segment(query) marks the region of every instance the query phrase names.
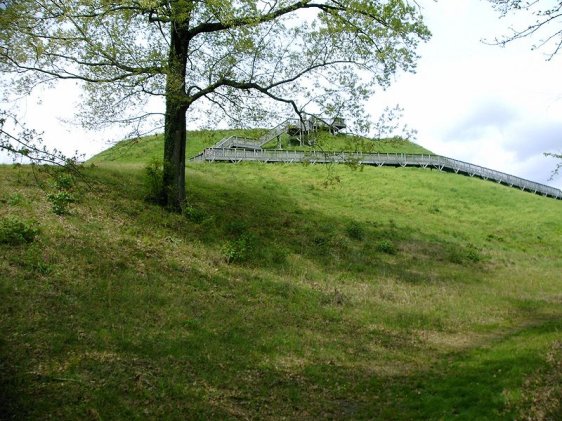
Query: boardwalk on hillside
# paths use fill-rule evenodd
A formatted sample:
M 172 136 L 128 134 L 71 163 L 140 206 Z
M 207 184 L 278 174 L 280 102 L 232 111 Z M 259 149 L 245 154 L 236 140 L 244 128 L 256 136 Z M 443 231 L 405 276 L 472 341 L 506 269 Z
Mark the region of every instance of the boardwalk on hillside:
M 227 142 L 222 141 L 212 148 L 208 148 L 191 160 L 194 161 L 225 162 L 237 163 L 243 161 L 249 161 L 269 163 L 290 163 L 307 162 L 312 164 L 319 163 L 351 163 L 362 165 L 433 168 L 443 171 L 452 172 L 493 181 L 526 191 L 557 199 L 562 200 L 562 191 L 556 188 L 476 165 L 437 155 L 417 154 L 329 152 L 312 151 L 308 152 L 300 151 L 270 150 L 261 149 L 255 140 L 237 138 L 233 140 L 229 137 Z M 247 149 L 242 149 L 247 141 Z

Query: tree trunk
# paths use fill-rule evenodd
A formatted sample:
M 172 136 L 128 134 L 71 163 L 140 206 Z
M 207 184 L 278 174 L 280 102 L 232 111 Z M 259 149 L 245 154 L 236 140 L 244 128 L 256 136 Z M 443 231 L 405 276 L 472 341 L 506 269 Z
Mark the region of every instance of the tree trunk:
M 177 211 L 181 210 L 186 201 L 185 182 L 186 129 L 186 108 L 167 100 L 166 105 L 164 140 L 164 160 L 163 179 L 162 204 L 169 208 Z
M 180 211 L 186 202 L 185 181 L 186 126 L 187 99 L 185 84 L 188 50 L 188 26 L 186 22 L 172 22 L 171 28 L 170 45 L 166 83 L 166 109 L 165 116 L 163 181 L 161 199 L 163 205 L 173 210 Z

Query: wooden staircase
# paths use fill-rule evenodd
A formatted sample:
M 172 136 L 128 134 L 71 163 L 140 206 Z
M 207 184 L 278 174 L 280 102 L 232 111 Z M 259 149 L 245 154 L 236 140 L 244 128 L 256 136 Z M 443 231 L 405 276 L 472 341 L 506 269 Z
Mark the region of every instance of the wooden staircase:
M 492 181 L 533 193 L 557 199 L 562 201 L 562 191 L 556 188 L 490 169 L 458 160 L 437 155 L 423 154 L 364 153 L 340 152 L 328 153 L 317 151 L 306 152 L 302 151 L 270 150 L 261 149 L 261 146 L 276 137 L 283 127 L 287 128 L 288 120 L 255 141 L 242 138 L 232 137 L 225 139 L 191 159 L 192 161 L 223 162 L 235 163 L 245 161 L 271 163 L 294 163 L 305 162 L 313 164 L 318 163 L 333 163 L 381 166 L 433 168 L 442 171 L 451 172 Z

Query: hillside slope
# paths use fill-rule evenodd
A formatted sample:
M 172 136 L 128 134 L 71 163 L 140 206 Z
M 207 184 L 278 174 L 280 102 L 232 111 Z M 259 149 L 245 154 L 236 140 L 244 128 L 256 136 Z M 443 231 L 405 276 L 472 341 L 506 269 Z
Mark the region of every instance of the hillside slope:
M 316 139 L 315 149 L 328 151 L 349 150 L 347 151 L 361 150 L 366 152 L 415 153 L 431 153 L 426 149 L 407 140 L 391 139 L 377 141 L 354 136 L 338 135 L 331 135 L 327 133 L 320 133 Z M 162 160 L 163 150 L 163 138 L 161 134 L 135 139 L 120 142 L 89 160 L 91 162 L 147 163 L 153 160 Z M 264 129 L 239 129 L 237 130 L 208 130 L 188 132 L 187 152 L 186 156 L 190 158 L 200 153 L 206 148 L 211 147 L 223 138 L 235 135 L 252 139 L 257 139 L 268 131 Z M 281 139 L 283 148 L 289 150 L 293 149 L 300 150 L 306 150 L 311 148 L 290 145 L 288 135 L 282 135 Z M 272 141 L 264 147 L 273 149 L 277 146 L 276 142 Z
M 476 179 L 421 169 L 366 168 L 249 164 L 189 164 L 187 168 L 189 205 L 184 215 L 171 214 L 143 200 L 147 185 L 142 167 L 153 157 L 147 144 L 129 146 L 126 154 L 102 153 L 87 170 L 92 188 L 78 184 L 72 192 L 78 199 L 67 216 L 56 216 L 30 168 L 0 167 L 0 221 L 20 219 L 41 229 L 33 241 L 0 242 L 1 341 L 0 345 L 3 418 L 180 419 L 506 419 L 560 415 L 562 338 L 562 203 Z

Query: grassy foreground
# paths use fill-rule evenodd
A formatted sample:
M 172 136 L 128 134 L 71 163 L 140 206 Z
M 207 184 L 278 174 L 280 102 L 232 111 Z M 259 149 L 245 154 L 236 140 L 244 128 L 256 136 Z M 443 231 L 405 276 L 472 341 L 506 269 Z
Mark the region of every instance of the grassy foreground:
M 75 187 L 72 194 L 78 199 L 67 216 L 55 215 L 31 168 L 0 167 L 0 395 L 1 419 L 561 419 L 562 412 L 562 203 L 480 180 L 422 169 L 363 168 L 249 164 L 188 164 L 187 172 L 189 207 L 184 215 L 171 214 L 145 201 L 144 165 L 161 146 L 156 141 L 108 151 L 96 159 L 96 167 L 86 170 L 93 188 Z M 33 231 L 17 241 L 5 234 L 11 229 L 20 232 Z M 207 140 L 200 138 L 194 149 L 204 147 Z M 325 186 L 336 175 L 341 182 Z M 16 218 L 26 226 L 13 228 Z

